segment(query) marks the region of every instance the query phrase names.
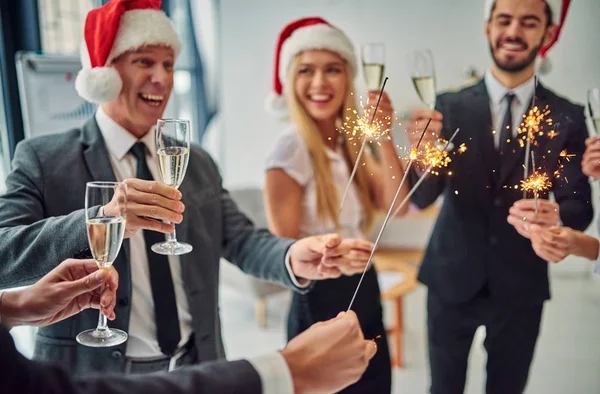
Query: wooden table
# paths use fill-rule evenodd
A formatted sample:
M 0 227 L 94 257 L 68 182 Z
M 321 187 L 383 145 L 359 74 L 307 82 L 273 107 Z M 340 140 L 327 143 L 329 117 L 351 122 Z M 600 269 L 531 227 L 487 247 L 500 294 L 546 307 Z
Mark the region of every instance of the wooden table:
M 402 368 L 404 364 L 403 351 L 403 297 L 413 291 L 419 286 L 416 278 L 419 265 L 423 256 L 423 249 L 414 249 L 394 248 L 392 249 L 380 249 L 374 254 L 373 262 L 378 272 L 398 272 L 404 274 L 404 280 L 397 285 L 390 288 L 382 292 L 382 301 L 392 301 L 394 312 L 394 325 L 385 331 L 392 337 L 391 353 L 391 359 L 392 367 Z

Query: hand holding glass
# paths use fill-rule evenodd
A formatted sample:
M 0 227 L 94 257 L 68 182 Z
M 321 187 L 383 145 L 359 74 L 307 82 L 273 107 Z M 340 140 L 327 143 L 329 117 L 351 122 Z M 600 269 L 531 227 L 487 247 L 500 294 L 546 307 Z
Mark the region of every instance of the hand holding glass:
M 88 240 L 93 257 L 96 261 L 99 269 L 110 269 L 120 250 L 126 225 L 127 191 L 126 184 L 115 182 L 91 182 L 86 184 L 85 206 L 86 224 Z M 97 328 L 81 332 L 75 339 L 82 345 L 93 347 L 106 347 L 118 345 L 127 340 L 128 334 L 121 330 L 108 328 L 106 316 L 100 311 Z M 102 208 L 110 203 L 116 216 L 104 216 Z
M 178 189 L 184 179 L 189 160 L 190 140 L 190 124 L 188 120 L 176 119 L 160 119 L 157 123 L 155 134 L 156 145 L 159 162 L 159 168 L 161 180 L 164 184 Z M 152 245 L 152 249 L 155 253 L 167 255 L 180 255 L 188 253 L 192 251 L 193 247 L 189 244 L 177 241 L 175 230 L 167 236 L 167 241 Z

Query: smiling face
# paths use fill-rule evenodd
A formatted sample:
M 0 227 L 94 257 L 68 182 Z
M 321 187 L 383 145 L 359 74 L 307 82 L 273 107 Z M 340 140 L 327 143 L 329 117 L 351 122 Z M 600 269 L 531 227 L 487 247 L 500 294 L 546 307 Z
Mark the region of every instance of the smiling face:
M 139 138 L 147 133 L 162 115 L 165 109 L 173 87 L 174 77 L 174 65 L 175 57 L 173 49 L 163 46 L 146 46 L 134 51 L 125 53 L 117 58 L 112 64 L 119 74 L 123 82 L 123 87 L 118 97 L 112 101 L 103 105 L 105 112 L 115 121 Z
M 490 19 L 486 24 L 485 30 L 494 62 L 499 69 L 508 72 L 519 72 L 534 67 L 534 62 L 541 47 L 549 43 L 554 35 L 555 27 L 549 23 L 549 15 L 546 2 L 542 0 L 497 0 Z
M 348 75 L 346 63 L 340 56 L 333 52 L 325 50 L 309 50 L 298 55 L 298 66 L 294 84 L 294 89 L 296 96 L 301 104 L 314 121 L 318 123 L 335 121 L 339 115 L 347 95 Z

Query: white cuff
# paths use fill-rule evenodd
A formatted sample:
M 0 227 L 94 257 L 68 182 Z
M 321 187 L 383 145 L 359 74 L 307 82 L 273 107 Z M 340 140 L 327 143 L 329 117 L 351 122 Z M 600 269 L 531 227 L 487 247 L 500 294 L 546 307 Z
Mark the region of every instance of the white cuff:
M 294 394 L 293 381 L 289 368 L 283 356 L 278 352 L 273 353 L 253 358 L 248 360 L 256 370 L 260 377 L 262 385 L 262 394 Z
M 302 289 L 310 287 L 311 281 L 307 279 L 305 284 L 300 284 L 291 267 L 291 262 L 290 249 L 286 252 L 285 261 L 285 265 L 292 283 L 297 287 Z

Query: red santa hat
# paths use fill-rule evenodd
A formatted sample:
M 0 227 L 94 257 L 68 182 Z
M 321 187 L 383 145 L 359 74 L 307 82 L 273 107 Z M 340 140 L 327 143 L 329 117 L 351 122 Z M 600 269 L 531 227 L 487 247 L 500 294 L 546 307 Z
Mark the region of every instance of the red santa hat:
M 161 0 L 112 0 L 104 5 L 89 12 L 86 19 L 84 29 L 84 41 L 81 52 L 82 69 L 77 76 L 75 86 L 79 95 L 88 101 L 99 104 L 108 102 L 116 98 L 122 89 L 122 81 L 118 73 L 110 64 L 117 57 L 129 51 L 135 50 L 147 45 L 164 45 L 172 48 L 177 56 L 182 47 L 177 34 L 171 22 L 161 9 Z
M 541 48 L 539 52 L 541 59 L 540 63 L 538 65 L 538 70 L 540 73 L 545 74 L 549 72 L 551 67 L 548 59 L 547 58 L 547 53 L 558 40 L 560 34 L 563 27 L 571 0 L 544 0 L 550 8 L 552 12 L 552 19 L 551 23 L 557 26 L 557 30 L 554 39 L 547 45 Z M 490 19 L 493 7 L 496 1 L 497 0 L 485 0 L 484 17 L 486 21 Z
M 308 50 L 328 50 L 336 53 L 344 59 L 350 67 L 350 76 L 355 77 L 357 68 L 354 47 L 349 38 L 339 29 L 320 17 L 306 17 L 294 21 L 285 26 L 280 33 L 276 46 L 273 82 L 273 90 L 267 99 L 267 110 L 278 116 L 284 116 L 287 112 L 285 98 L 283 96 L 289 68 L 296 55 Z

